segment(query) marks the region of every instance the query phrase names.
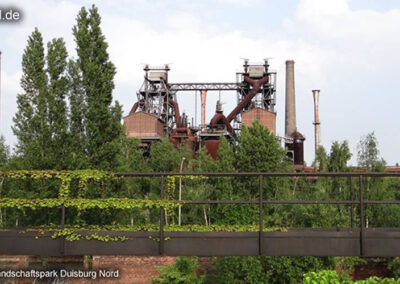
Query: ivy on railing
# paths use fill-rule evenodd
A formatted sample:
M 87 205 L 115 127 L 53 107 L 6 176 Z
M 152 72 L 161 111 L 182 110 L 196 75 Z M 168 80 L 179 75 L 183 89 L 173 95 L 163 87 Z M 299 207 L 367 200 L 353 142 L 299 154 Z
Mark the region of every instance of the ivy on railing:
M 183 204 L 174 201 L 160 200 L 143 200 L 123 198 L 86 199 L 82 198 L 70 199 L 58 199 L 56 198 L 40 199 L 6 198 L 0 198 L 0 207 L 21 209 L 25 208 L 35 210 L 39 208 L 54 208 L 62 206 L 67 207 L 65 208 L 72 207 L 81 210 L 97 208 L 102 209 L 108 208 L 124 210 L 138 208 L 158 208 L 163 207 L 167 209 L 176 208 Z
M 82 198 L 87 190 L 87 186 L 89 181 L 98 182 L 106 182 L 115 181 L 121 179 L 121 177 L 119 177 L 110 172 L 97 170 L 85 170 L 63 171 L 45 170 L 41 171 L 37 170 L 18 170 L 14 171 L 0 172 L 0 178 L 6 178 L 14 180 L 25 180 L 29 179 L 36 180 L 43 180 L 54 179 L 60 181 L 59 193 L 58 195 L 59 199 L 65 199 L 69 198 L 71 181 L 74 180 L 78 180 L 78 185 L 79 191 L 78 196 Z
M 72 226 L 61 229 L 58 227 L 40 227 L 27 229 L 23 232 L 37 232 L 36 238 L 42 237 L 47 233 L 51 233 L 51 238 L 55 239 L 63 236 L 67 241 L 90 240 L 94 239 L 95 240 L 107 242 L 112 241 L 125 241 L 130 238 L 127 236 L 112 236 L 103 233 L 108 232 L 159 232 L 159 224 L 149 224 L 147 225 L 133 225 L 129 226 L 125 225 L 108 225 L 100 226 L 96 225 L 80 226 Z M 164 227 L 165 232 L 258 232 L 259 228 L 258 225 L 212 225 L 208 226 L 200 225 L 186 225 L 180 226 L 172 224 Z M 286 232 L 288 229 L 281 227 L 268 227 L 263 229 L 264 232 L 271 232 L 275 231 Z
M 168 176 L 166 179 L 166 199 L 160 200 L 151 200 L 122 198 L 110 197 L 105 199 L 102 193 L 102 198 L 90 199 L 85 197 L 88 190 L 88 186 L 89 182 L 96 182 L 100 184 L 103 191 L 105 184 L 113 181 L 117 181 L 123 178 L 109 172 L 94 170 L 60 171 L 18 171 L 0 172 L 0 179 L 23 180 L 59 180 L 58 198 L 35 198 L 31 199 L 23 198 L 18 198 L 0 197 L 0 208 L 9 208 L 37 210 L 39 208 L 75 208 L 79 210 L 94 209 L 111 209 L 128 210 L 137 208 L 141 209 L 146 208 L 163 208 L 168 211 L 170 211 L 183 205 L 185 201 L 179 202 L 175 200 L 175 194 L 176 180 L 180 178 L 187 180 L 199 180 L 208 179 L 208 177 L 202 176 Z M 103 231 L 116 231 L 125 232 L 138 231 L 159 232 L 160 228 L 160 224 L 152 224 L 148 225 L 135 225 L 131 226 L 113 225 L 104 226 L 88 225 L 90 226 L 43 227 L 27 229 L 26 231 L 38 232 L 37 238 L 49 232 L 53 233 L 50 237 L 55 238 L 63 237 L 68 241 L 84 240 L 115 241 L 122 241 L 127 240 L 127 236 L 112 236 L 108 235 Z M 173 224 L 164 226 L 164 231 L 187 232 L 255 232 L 259 231 L 259 225 L 212 225 L 208 226 L 194 225 L 178 226 Z M 76 198 L 71 196 L 71 185 L 73 180 L 78 186 L 78 193 Z M 284 228 L 264 228 L 263 231 L 284 231 Z

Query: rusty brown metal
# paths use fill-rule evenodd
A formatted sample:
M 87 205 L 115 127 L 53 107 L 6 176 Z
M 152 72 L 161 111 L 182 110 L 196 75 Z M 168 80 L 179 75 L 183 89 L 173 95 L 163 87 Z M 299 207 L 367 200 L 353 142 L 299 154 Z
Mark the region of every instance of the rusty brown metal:
M 226 125 L 228 131 L 233 135 L 233 129 L 230 123 L 250 102 L 258 92 L 263 84 L 268 83 L 269 79 L 269 75 L 267 75 L 257 81 L 246 76 L 244 77 L 244 81 L 252 86 L 251 90 L 239 104 L 232 110 L 230 114 L 226 118 L 221 112 L 217 112 L 211 120 L 210 127 L 214 129 L 218 128 L 218 124 L 221 125 Z
M 317 153 L 320 142 L 320 129 L 319 110 L 319 102 L 320 90 L 312 90 L 313 94 L 314 104 L 314 122 L 313 122 L 315 130 L 315 158 L 317 157 Z
M 176 128 L 179 128 L 180 126 L 180 116 L 179 107 L 178 103 L 172 100 L 169 100 L 169 102 L 172 106 L 174 110 L 174 114 L 175 120 Z
M 293 146 L 294 156 L 294 164 L 297 165 L 303 165 L 304 163 L 304 141 L 305 139 L 301 133 L 297 131 L 295 131 L 292 135 L 293 141 L 292 148 Z
M 192 151 L 196 151 L 197 149 L 197 139 L 195 135 L 191 130 L 190 128 L 186 127 L 182 127 L 180 128 L 174 128 L 171 133 L 169 137 L 170 141 L 176 146 L 174 147 L 180 147 L 183 141 L 185 141 L 188 146 Z
M 206 123 L 206 102 L 207 90 L 202 90 L 201 93 L 201 119 L 202 127 L 204 130 Z
M 257 93 L 260 89 L 262 85 L 268 83 L 269 79 L 269 75 L 267 75 L 262 78 L 258 80 L 255 80 L 250 78 L 246 76 L 244 77 L 244 81 L 252 86 L 251 90 L 246 96 L 231 112 L 227 117 L 228 122 L 230 122 L 242 111 L 245 106 L 247 106 Z
M 219 142 L 219 140 L 208 140 L 204 142 L 204 144 L 207 149 L 207 153 L 215 160 L 217 160 L 218 156 Z
M 140 103 L 136 102 L 131 109 L 129 114 L 131 114 L 135 113 L 138 108 L 139 104 Z
M 213 129 L 219 129 L 220 125 L 225 125 L 228 132 L 232 134 L 233 136 L 233 129 L 230 123 L 225 116 L 221 113 L 216 113 L 211 120 L 210 124 Z

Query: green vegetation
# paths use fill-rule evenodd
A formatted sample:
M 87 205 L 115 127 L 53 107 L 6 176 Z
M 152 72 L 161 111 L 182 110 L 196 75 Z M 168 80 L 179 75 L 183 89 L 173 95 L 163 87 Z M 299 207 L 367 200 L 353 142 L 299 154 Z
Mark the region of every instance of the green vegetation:
M 352 281 L 346 277 L 341 277 L 336 271 L 330 270 L 323 270 L 318 272 L 309 272 L 305 274 L 303 280 L 303 284 L 317 284 L 321 283 L 332 284 L 350 284 L 354 283 L 361 284 L 376 284 L 380 283 L 385 284 L 391 284 L 400 283 L 400 279 L 388 278 L 371 277 L 364 280 Z
M 106 231 L 158 231 L 161 206 L 165 211 L 165 231 L 258 231 L 258 208 L 256 204 L 236 205 L 211 204 L 187 205 L 186 200 L 258 200 L 258 177 L 211 177 L 183 175 L 165 178 L 165 198 L 160 197 L 160 179 L 147 177 L 119 178 L 113 172 L 121 171 L 146 172 L 293 172 L 286 159 L 284 152 L 268 129 L 256 121 L 249 127 L 244 126 L 236 142 L 231 144 L 221 136 L 217 161 L 211 158 L 204 147 L 193 156 L 184 142 L 178 149 L 165 137 L 158 143 L 153 143 L 149 152 L 145 156 L 138 140 L 125 138 L 121 124 L 121 107 L 113 98 L 115 67 L 109 58 L 106 39 L 101 30 L 101 19 L 96 7 L 92 6 L 89 10 L 83 8 L 79 11 L 73 31 L 78 58 L 69 58 L 63 38 L 56 38 L 49 41 L 46 49 L 41 32 L 36 28 L 29 37 L 22 58 L 21 92 L 17 97 L 18 110 L 14 118 L 13 130 L 18 140 L 14 153 L 10 154 L 9 148 L 0 136 L 0 229 L 30 227 L 39 237 L 51 234 L 52 238 L 65 237 L 67 241 L 90 240 L 109 242 L 127 240 L 122 236 L 108 235 Z M 358 258 L 276 257 L 226 257 L 214 259 L 215 274 L 198 277 L 196 271 L 199 267 L 195 258 L 177 258 L 176 264 L 160 268 L 160 278 L 152 279 L 159 283 L 201 283 L 208 280 L 214 283 L 301 283 L 340 283 L 347 280 L 354 266 L 363 262 Z M 350 227 L 350 205 L 265 205 L 263 215 L 265 232 L 299 227 Z M 344 178 L 297 178 L 265 177 L 262 184 L 264 200 L 345 200 L 350 198 L 349 180 Z M 320 146 L 314 165 L 322 172 L 349 171 L 348 162 L 352 155 L 347 142 L 334 141 L 329 152 Z M 366 224 L 372 227 L 400 227 L 400 207 L 391 205 L 367 205 L 366 210 Z M 400 183 L 397 179 L 368 178 L 364 181 L 366 199 L 400 200 Z M 383 171 L 386 162 L 379 157 L 378 142 L 373 132 L 361 139 L 357 153 L 359 165 L 371 171 Z M 400 260 L 395 258 L 388 261 L 395 276 L 400 276 Z M 362 283 L 397 283 L 389 279 L 381 280 L 371 278 Z M 354 206 L 354 226 L 359 226 L 358 207 Z M 60 228 L 61 208 L 65 208 L 65 227 Z M 182 209 L 182 226 L 178 226 L 178 207 Z M 353 181 L 354 199 L 358 198 L 358 184 Z M 342 276 L 331 270 L 337 266 L 342 268 Z M 177 203 L 181 181 L 182 201 Z
M 198 276 L 196 271 L 199 267 L 197 262 L 197 258 L 193 257 L 177 257 L 174 264 L 161 267 L 157 269 L 160 274 L 160 277 L 150 279 L 156 283 L 165 284 L 200 284 L 204 282 L 205 276 Z
M 215 259 L 215 271 L 217 271 L 216 275 L 210 276 L 211 282 L 220 283 L 297 283 L 301 282 L 304 273 L 308 271 L 314 271 L 329 268 L 333 268 L 334 263 L 332 258 L 306 257 L 220 257 Z

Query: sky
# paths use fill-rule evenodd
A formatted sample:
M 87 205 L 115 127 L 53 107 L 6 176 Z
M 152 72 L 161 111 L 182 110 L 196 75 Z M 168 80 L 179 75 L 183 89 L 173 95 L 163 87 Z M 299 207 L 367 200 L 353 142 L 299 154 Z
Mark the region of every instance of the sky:
M 357 165 L 357 145 L 363 136 L 374 131 L 379 143 L 380 155 L 390 166 L 400 162 L 400 120 L 399 116 L 400 94 L 398 85 L 400 70 L 400 2 L 396 0 L 379 1 L 375 0 L 201 0 L 115 0 L 93 1 L 15 0 L 11 1 L 3 0 L 0 8 L 12 7 L 22 12 L 22 20 L 15 23 L 0 22 L 0 48 L 2 55 L 0 131 L 12 147 L 17 141 L 11 130 L 12 119 L 17 109 L 16 102 L 17 94 L 22 92 L 19 82 L 21 77 L 21 59 L 28 37 L 36 27 L 40 30 L 46 43 L 56 37 L 64 37 L 71 58 L 77 57 L 72 32 L 78 11 L 82 6 L 89 7 L 93 4 L 97 6 L 102 17 L 102 28 L 109 46 L 110 59 L 116 66 L 114 98 L 123 105 L 125 115 L 136 101 L 136 92 L 142 84 L 144 64 L 157 65 L 170 64 L 169 82 L 235 82 L 235 72 L 242 70 L 243 58 L 248 58 L 252 62 L 260 62 L 269 57 L 271 69 L 277 71 L 277 135 L 284 135 L 285 84 L 285 60 L 295 60 L 296 101 L 297 107 L 297 128 L 305 137 L 305 158 L 308 165 L 312 163 L 314 156 L 314 121 L 312 89 L 320 89 L 321 144 L 329 151 L 333 141 L 348 141 L 353 154 L 350 164 Z M 183 92 L 177 95 L 180 106 L 191 118 L 195 113 L 194 93 Z M 224 113 L 228 113 L 236 106 L 236 94 L 232 92 L 221 92 Z M 209 92 L 207 100 L 207 122 L 214 113 L 218 92 Z

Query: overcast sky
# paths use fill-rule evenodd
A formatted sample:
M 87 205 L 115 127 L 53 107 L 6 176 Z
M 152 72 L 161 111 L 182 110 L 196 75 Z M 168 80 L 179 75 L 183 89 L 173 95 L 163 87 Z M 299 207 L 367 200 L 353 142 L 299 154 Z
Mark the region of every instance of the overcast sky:
M 13 24 L 0 23 L 0 49 L 2 53 L 2 73 L 0 129 L 8 144 L 13 145 L 17 141 L 11 132 L 12 118 L 16 110 L 16 96 L 20 92 L 21 60 L 28 36 L 36 26 L 41 31 L 46 43 L 55 37 L 64 37 L 71 57 L 76 57 L 75 46 L 71 32 L 78 10 L 83 6 L 89 7 L 93 2 L 97 5 L 103 20 L 102 27 L 109 45 L 110 56 L 117 69 L 114 96 L 123 106 L 126 115 L 136 100 L 136 92 L 143 82 L 143 63 L 158 65 L 171 63 L 170 82 L 235 82 L 235 72 L 241 70 L 243 57 L 259 63 L 265 58 L 270 58 L 270 68 L 277 71 L 277 134 L 284 135 L 284 99 L 285 59 L 295 59 L 295 71 L 297 106 L 297 128 L 306 137 L 305 156 L 308 165 L 314 160 L 313 108 L 312 89 L 320 89 L 321 143 L 329 150 L 331 142 L 347 140 L 353 153 L 351 164 L 356 165 L 357 144 L 362 136 L 374 131 L 378 139 L 381 155 L 391 166 L 400 161 L 400 94 L 398 85 L 400 70 L 400 2 L 396 0 L 237 0 L 168 0 L 130 0 L 80 1 L 14 0 L 1 4 L 3 8 L 11 4 L 23 12 L 23 21 Z M 177 95 L 181 110 L 185 110 L 189 117 L 194 116 L 194 95 L 186 92 Z M 226 91 L 222 96 L 224 112 L 229 113 L 236 105 L 236 93 Z M 214 113 L 218 93 L 208 92 L 207 122 Z

